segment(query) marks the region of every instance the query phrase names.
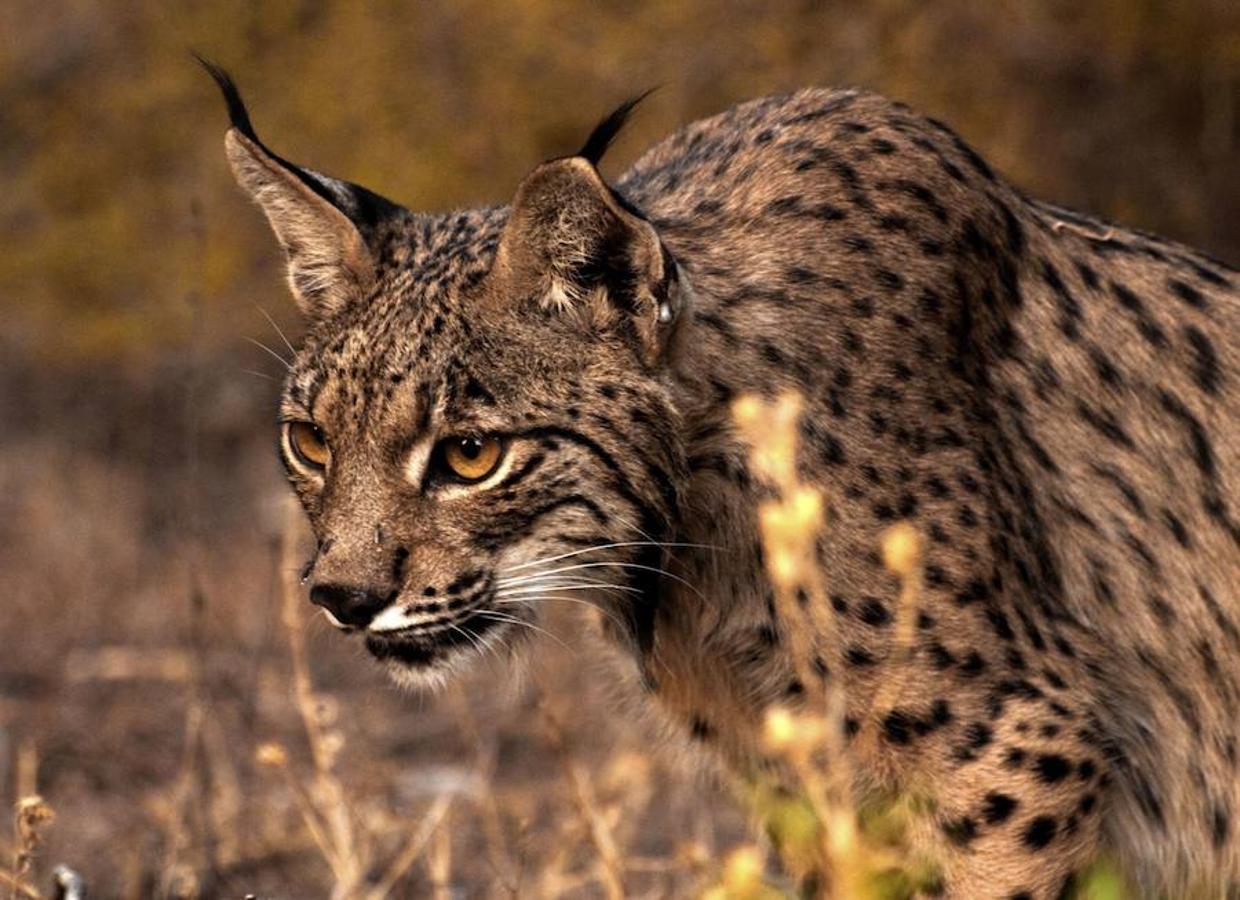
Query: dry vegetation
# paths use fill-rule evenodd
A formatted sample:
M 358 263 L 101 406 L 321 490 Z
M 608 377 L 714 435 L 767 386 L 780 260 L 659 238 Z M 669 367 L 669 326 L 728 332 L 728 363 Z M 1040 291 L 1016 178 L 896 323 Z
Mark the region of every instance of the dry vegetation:
M 622 727 L 604 727 L 615 747 L 585 746 L 571 653 L 538 671 L 528 688 L 509 700 L 523 712 L 501 725 L 480 715 L 479 692 L 497 692 L 492 678 L 452 691 L 407 723 L 415 734 L 434 722 L 458 732 L 446 740 L 465 752 L 446 764 L 423 759 L 444 736 L 398 760 L 373 745 L 346 687 L 318 687 L 307 635 L 308 613 L 299 579 L 301 513 L 286 500 L 272 579 L 286 655 L 268 633 L 249 675 L 278 721 L 252 728 L 249 735 L 280 734 L 279 738 L 247 740 L 218 719 L 204 626 L 206 598 L 199 587 L 190 597 L 197 621 L 187 649 L 110 646 L 72 660 L 68 678 L 75 682 L 137 686 L 150 681 L 177 685 L 168 708 L 179 720 L 180 753 L 168 777 L 139 797 L 154 850 L 126 874 L 104 867 L 91 873 L 110 891 L 192 898 L 208 894 L 331 885 L 331 897 L 363 900 L 413 893 L 449 897 L 455 888 L 493 896 L 706 896 L 724 898 L 783 896 L 811 875 L 822 893 L 845 899 L 904 897 L 934 879 L 933 864 L 911 858 L 903 838 L 904 819 L 915 813 L 906 801 L 861 815 L 843 752 L 842 695 L 813 698 L 803 712 L 771 709 L 766 726 L 769 750 L 787 762 L 795 792 L 760 784 L 736 790 L 752 824 L 766 827 L 771 840 L 758 846 L 720 802 L 710 780 L 671 770 Z M 815 536 L 826 526 L 823 497 L 797 480 L 794 463 L 799 403 L 790 397 L 768 407 L 751 398 L 736 405 L 737 420 L 754 445 L 754 466 L 779 489 L 761 515 L 773 580 L 804 683 L 817 683 L 811 661 L 830 641 L 824 587 L 812 561 Z M 42 898 L 34 862 L 53 811 L 40 797 L 34 752 L 28 746 L 18 769 L 14 863 L 0 875 L 18 897 Z M 904 617 L 917 600 L 920 538 L 908 529 L 896 528 L 884 547 L 890 567 L 905 579 Z M 498 766 L 500 742 L 527 741 L 521 762 L 534 763 L 531 783 Z M 124 852 L 126 840 L 112 832 L 104 846 L 105 857 Z M 75 873 L 60 870 L 54 880 L 58 897 Z M 817 601 L 804 608 L 794 598 L 800 589 Z M 376 700 L 391 701 L 390 692 L 370 684 Z M 52 846 L 79 865 L 81 853 Z M 897 702 L 898 684 L 881 703 Z
M 713 779 L 670 765 L 604 703 L 583 707 L 571 618 L 550 625 L 567 639 L 522 689 L 501 689 L 510 673 L 489 672 L 432 700 L 414 701 L 368 679 L 350 684 L 338 671 L 330 688 L 321 683 L 325 667 L 297 574 L 304 551 L 300 511 L 286 499 L 269 563 L 272 598 L 266 613 L 248 616 L 232 607 L 234 631 L 211 634 L 208 593 L 191 572 L 191 630 L 183 647 L 112 645 L 66 656 L 62 685 L 116 704 L 119 691 L 142 689 L 154 715 L 179 727 L 163 731 L 171 756 L 145 761 L 164 773 L 143 783 L 112 782 L 94 787 L 125 810 L 110 822 L 98 796 L 56 785 L 72 838 L 57 842 L 52 809 L 42 797 L 35 743 L 24 743 L 17 755 L 12 863 L 0 871 L 14 898 L 78 897 L 84 871 L 105 896 L 192 898 L 234 894 L 329 895 L 340 900 L 379 900 L 387 896 L 624 897 L 701 896 L 721 900 L 807 895 L 853 900 L 902 899 L 936 883 L 936 866 L 912 852 L 907 836 L 916 817 L 932 813 L 933 797 L 856 798 L 844 748 L 843 699 L 838 684 L 797 711 L 777 707 L 767 711 L 766 748 L 787 766 L 783 784 L 732 785 L 730 805 Z M 813 561 L 815 537 L 830 524 L 826 499 L 796 478 L 798 398 L 787 396 L 770 404 L 746 397 L 734 407 L 738 426 L 753 447 L 752 466 L 777 489 L 761 511 L 763 539 L 780 612 L 804 684 L 816 684 L 812 660 L 832 644 L 825 586 Z M 909 647 L 921 578 L 921 537 L 908 526 L 895 526 L 883 540 L 884 562 L 904 583 L 895 631 L 897 643 Z M 891 681 L 853 741 L 859 747 L 875 739 L 876 722 L 900 700 L 900 683 Z M 1114 875 L 1100 869 L 1080 894 L 1098 900 L 1122 896 Z M 90 736 L 83 734 L 77 762 L 98 770 Z M 101 738 L 127 745 L 143 735 L 124 730 Z M 220 643 L 224 635 L 248 647 L 234 659 Z M 68 860 L 49 877 L 36 862 Z M 73 763 L 61 759 L 56 779 L 72 778 Z M 362 660 L 331 661 L 368 671 Z

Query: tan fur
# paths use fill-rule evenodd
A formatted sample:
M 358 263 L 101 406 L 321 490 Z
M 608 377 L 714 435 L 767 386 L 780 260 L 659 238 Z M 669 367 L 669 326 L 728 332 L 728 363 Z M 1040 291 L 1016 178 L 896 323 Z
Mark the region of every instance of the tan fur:
M 1148 896 L 1229 895 L 1240 889 L 1238 742 L 1240 683 L 1240 307 L 1236 271 L 1191 249 L 1029 201 L 945 127 L 871 94 L 810 90 L 754 102 L 689 126 L 650 151 L 610 190 L 585 159 L 556 160 L 534 170 L 509 207 L 427 217 L 399 210 L 359 231 L 366 255 L 316 194 L 285 178 L 235 136 L 229 150 L 286 247 L 312 245 L 332 314 L 311 308 L 309 335 L 286 386 L 282 418 L 315 422 L 332 448 L 325 472 L 287 461 L 320 543 L 311 576 L 315 601 L 342 609 L 369 597 L 386 616 L 417 615 L 418 627 L 366 643 L 400 682 L 437 683 L 479 652 L 518 648 L 544 602 L 587 598 L 633 687 L 688 742 L 742 774 L 765 767 L 757 729 L 765 708 L 823 690 L 796 681 L 759 557 L 755 511 L 766 490 L 750 471 L 727 411 L 737 393 L 797 390 L 806 398 L 800 474 L 829 497 L 832 523 L 817 553 L 831 596 L 834 639 L 822 636 L 821 676 L 843 685 L 849 725 L 878 735 L 849 749 L 862 787 L 929 789 L 939 803 L 920 836 L 945 862 L 949 897 L 1056 898 L 1100 851 L 1114 853 Z M 877 559 L 878 536 L 904 518 L 927 536 L 925 586 L 912 661 L 893 660 L 891 623 L 899 585 Z M 504 436 L 504 474 L 476 488 L 437 479 L 433 450 L 421 484 L 406 478 L 410 447 L 488 433 Z M 903 683 L 894 709 L 874 706 L 881 685 Z

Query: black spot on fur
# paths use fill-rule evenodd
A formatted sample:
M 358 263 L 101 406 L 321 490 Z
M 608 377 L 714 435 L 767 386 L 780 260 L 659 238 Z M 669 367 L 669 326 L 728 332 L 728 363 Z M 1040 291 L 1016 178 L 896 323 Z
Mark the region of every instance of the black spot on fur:
M 693 738 L 700 741 L 705 741 L 713 738 L 715 734 L 715 729 L 704 719 L 696 716 L 692 718 L 690 725 L 690 733 Z
M 1022 841 L 1030 849 L 1039 850 L 1046 847 L 1054 838 L 1058 829 L 1058 825 L 1055 819 L 1049 816 L 1039 816 L 1030 821 L 1022 833 Z
M 1199 387 L 1207 394 L 1214 395 L 1218 393 L 1221 376 L 1221 370 L 1213 345 L 1205 333 L 1194 326 L 1190 325 L 1185 327 L 1184 334 L 1191 350 L 1193 359 L 1192 374 Z
M 865 648 L 858 645 L 853 645 L 848 648 L 845 654 L 845 658 L 848 664 L 859 667 L 873 665 L 875 661 L 873 655 Z
M 1201 310 L 1205 309 L 1207 305 L 1203 295 L 1195 288 L 1177 279 L 1170 279 L 1167 285 L 1179 299 L 1191 307 Z
M 1216 849 L 1222 849 L 1225 845 L 1230 834 L 1230 817 L 1227 807 L 1222 803 L 1215 803 L 1210 816 L 1210 827 L 1213 843 Z
M 992 825 L 1000 824 L 1008 819 L 1020 803 L 1015 798 L 999 792 L 988 792 L 984 798 L 982 815 L 986 823 Z
M 1034 767 L 1040 781 L 1046 784 L 1054 784 L 1066 778 L 1072 772 L 1072 764 L 1065 758 L 1057 754 L 1042 754 L 1037 757 L 1034 763 Z
M 884 737 L 893 744 L 905 745 L 911 742 L 912 736 L 913 717 L 907 712 L 900 710 L 891 710 L 883 720 L 882 727 Z
M 966 816 L 946 821 L 942 825 L 945 836 L 954 844 L 958 846 L 966 846 L 976 838 L 978 831 L 976 821 Z
M 876 627 L 885 626 L 891 622 L 891 615 L 888 609 L 878 600 L 874 598 L 864 598 L 857 612 L 858 616 L 865 624 Z

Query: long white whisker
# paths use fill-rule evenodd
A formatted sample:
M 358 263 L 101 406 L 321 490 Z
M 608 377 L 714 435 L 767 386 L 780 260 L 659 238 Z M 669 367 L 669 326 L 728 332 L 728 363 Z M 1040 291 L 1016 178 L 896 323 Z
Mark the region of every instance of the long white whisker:
M 600 561 L 598 562 L 581 563 L 554 570 L 546 574 L 554 574 L 581 569 L 600 568 L 611 568 L 632 569 L 657 573 L 666 576 L 690 589 L 704 600 L 704 595 L 693 585 L 681 577 L 660 568 L 633 563 L 614 561 Z
M 611 586 L 613 582 L 590 578 L 581 574 L 571 575 L 537 573 L 504 580 L 496 583 L 497 588 L 503 589 L 532 584 L 543 584 L 574 583 L 591 584 L 602 587 Z
M 283 358 L 282 356 L 266 345 L 256 339 L 246 336 L 245 340 L 264 351 L 280 362 L 285 369 L 291 371 L 292 367 L 291 363 Z
M 259 311 L 271 325 L 291 354 L 295 359 L 297 353 L 295 349 L 285 334 L 276 322 L 264 308 L 255 304 Z
M 614 586 L 601 587 L 597 585 L 579 585 L 570 584 L 566 585 L 531 585 L 510 590 L 496 592 L 495 597 L 514 597 L 527 596 L 548 591 L 604 591 L 611 590 L 629 593 L 641 593 L 640 589 L 623 586 Z
M 661 543 L 652 535 L 641 528 L 635 523 L 618 514 L 613 513 L 613 517 L 622 524 L 636 532 L 648 541 L 656 544 Z
M 448 622 L 447 626 L 465 636 L 468 641 L 477 649 L 480 654 L 484 655 L 487 648 L 485 643 L 481 641 L 480 637 L 474 633 L 453 622 Z
M 653 543 L 657 544 L 666 549 L 675 546 L 681 546 L 668 542 L 659 542 L 655 537 L 644 530 L 635 523 L 618 514 L 613 514 L 614 518 L 633 530 L 647 540 Z M 669 551 L 667 555 L 669 559 L 679 562 L 675 554 Z M 711 549 L 722 549 L 711 545 L 706 545 Z
M 497 585 L 507 585 L 527 582 L 537 580 L 589 580 L 582 576 L 564 576 L 552 574 L 553 570 L 547 572 L 539 572 L 527 573 L 509 578 L 501 579 L 497 581 Z
M 524 598 L 517 600 L 507 600 L 498 598 L 495 602 L 504 604 L 529 606 L 536 602 L 555 600 L 577 604 L 588 607 L 604 615 L 620 628 L 624 629 L 624 624 L 614 612 L 583 599 L 575 597 L 563 597 L 552 594 Z
M 612 584 L 608 581 L 596 581 L 592 579 L 580 579 L 570 578 L 566 575 L 560 575 L 555 578 L 533 578 L 526 581 L 518 581 L 514 584 L 497 585 L 497 589 L 502 594 L 510 593 L 510 591 L 549 588 L 597 588 L 601 590 L 640 591 L 625 584 Z
M 497 585 L 497 590 L 506 591 L 514 589 L 525 589 L 533 587 L 579 586 L 618 590 L 631 591 L 636 589 L 623 585 L 619 585 L 609 582 L 579 577 L 575 578 L 571 576 L 556 576 L 552 577 L 523 579 L 516 581 Z
M 494 610 L 479 610 L 476 615 L 507 623 L 526 627 L 555 641 L 566 650 L 572 650 L 562 639 L 524 619 Z
M 268 374 L 249 369 L 241 369 L 240 371 L 246 374 L 249 374 L 269 381 L 276 382 L 277 379 Z
M 505 573 L 513 572 L 534 566 L 553 562 L 587 553 L 616 548 L 648 546 L 689 548 L 716 550 L 721 549 L 715 545 L 651 541 L 637 541 L 617 542 L 593 546 L 563 553 L 550 557 L 519 564 L 505 569 Z

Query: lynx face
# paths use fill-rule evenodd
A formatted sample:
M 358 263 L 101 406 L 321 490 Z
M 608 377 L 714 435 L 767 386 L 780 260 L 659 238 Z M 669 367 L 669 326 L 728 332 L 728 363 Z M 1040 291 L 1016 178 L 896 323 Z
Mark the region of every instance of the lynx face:
M 505 302 L 506 286 L 486 277 L 419 291 L 421 269 L 408 268 L 393 277 L 391 289 L 317 324 L 288 381 L 281 409 L 280 453 L 319 539 L 309 595 L 340 628 L 363 635 L 367 648 L 401 681 L 434 680 L 469 655 L 509 646 L 535 631 L 540 603 L 579 598 L 597 601 L 636 638 L 643 590 L 640 565 L 658 566 L 643 544 L 662 532 L 678 453 L 669 398 L 654 373 L 643 370 L 628 341 L 606 329 L 587 328 L 555 311 L 541 311 Z M 616 444 L 639 449 L 648 466 L 623 465 Z M 403 295 L 395 286 L 403 279 L 416 286 Z M 444 255 L 433 254 L 425 265 L 447 264 Z
M 275 156 L 257 139 L 235 89 L 223 74 L 214 72 L 229 102 L 234 124 L 225 141 L 235 175 L 265 212 L 288 257 L 290 284 L 310 329 L 287 380 L 281 406 L 280 454 L 317 537 L 317 554 L 307 567 L 311 598 L 340 629 L 361 635 L 368 649 L 403 684 L 435 683 L 469 656 L 512 648 L 537 628 L 542 603 L 580 598 L 599 607 L 607 627 L 638 648 L 650 640 L 653 583 L 683 467 L 675 409 L 663 376 L 684 297 L 674 263 L 647 222 L 611 193 L 593 165 L 628 110 L 602 124 L 581 155 L 542 164 L 523 182 L 511 207 L 439 217 L 416 216 L 357 186 L 302 169 Z

